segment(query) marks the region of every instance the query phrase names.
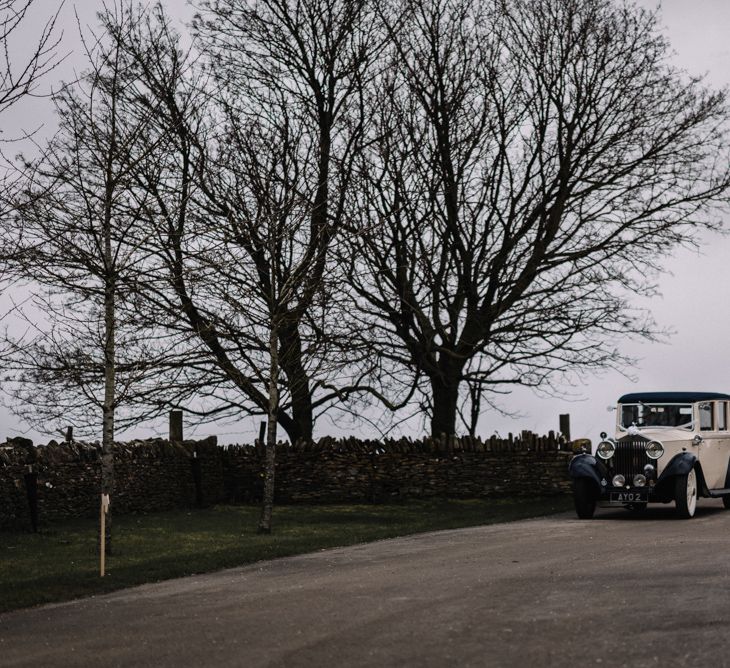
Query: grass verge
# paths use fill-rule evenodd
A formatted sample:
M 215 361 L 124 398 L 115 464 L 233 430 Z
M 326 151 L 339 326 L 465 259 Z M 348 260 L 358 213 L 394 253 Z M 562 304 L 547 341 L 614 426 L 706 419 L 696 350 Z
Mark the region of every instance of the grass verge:
M 262 560 L 422 532 L 511 521 L 559 512 L 570 508 L 570 499 L 563 497 L 518 500 L 411 500 L 405 503 L 386 505 L 277 506 L 274 517 L 274 534 L 260 536 L 255 532 L 259 510 L 257 506 L 216 506 L 202 510 L 162 512 L 139 516 L 119 516 L 114 518 L 114 552 L 108 560 L 106 578 L 98 577 L 98 553 L 96 547 L 96 522 L 84 519 L 55 524 L 37 534 L 0 532 L 0 612 L 44 603 L 55 602 L 106 592 L 139 584 L 212 571 Z

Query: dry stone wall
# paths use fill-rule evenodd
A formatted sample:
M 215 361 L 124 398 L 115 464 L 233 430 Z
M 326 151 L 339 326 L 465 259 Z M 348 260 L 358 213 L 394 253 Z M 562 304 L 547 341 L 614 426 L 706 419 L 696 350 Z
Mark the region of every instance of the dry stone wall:
M 504 439 L 385 440 L 379 441 L 325 438 L 316 443 L 282 444 L 277 445 L 276 499 L 278 503 L 384 502 L 411 497 L 451 497 L 456 498 L 547 495 L 570 492 L 567 464 L 572 453 L 568 444 L 553 434 L 542 438 L 525 432 L 521 437 Z M 114 513 L 145 512 L 223 502 L 253 502 L 261 498 L 263 449 L 251 445 L 218 446 L 215 437 L 199 441 L 170 442 L 160 439 L 115 444 L 115 493 L 112 500 Z M 26 439 L 13 439 L 0 446 L 0 528 L 22 528 L 32 525 L 27 492 L 35 477 L 38 514 L 41 524 L 74 517 L 93 517 L 97 514 L 100 479 L 100 447 L 96 444 L 54 442 L 36 447 Z
M 341 440 L 323 439 L 316 444 L 280 445 L 277 451 L 276 497 L 279 503 L 356 501 L 364 502 L 379 502 L 411 497 L 445 497 L 460 498 L 550 495 L 570 492 L 571 484 L 567 474 L 567 465 L 572 452 L 568 444 L 553 436 L 540 438 L 528 433 L 524 438 L 483 441 L 477 439 L 425 440 L 413 441 L 409 439 L 380 441 Z M 232 461 L 244 454 L 240 446 L 228 450 L 228 456 Z M 247 464 L 238 468 L 251 469 L 250 453 L 246 453 Z
M 101 474 L 100 449 L 99 445 L 75 442 L 58 444 L 55 440 L 35 448 L 28 439 L 12 439 L 0 447 L 0 528 L 15 528 L 31 526 L 31 517 L 28 490 L 34 478 L 39 519 L 45 523 L 76 517 L 94 517 L 98 512 Z M 199 458 L 202 465 L 202 496 L 215 503 L 223 500 L 223 478 L 216 438 L 212 437 L 204 440 L 173 443 L 160 439 L 115 444 L 115 493 L 113 499 L 113 513 L 145 512 L 190 506 L 196 502 L 196 491 L 192 472 L 193 460 Z

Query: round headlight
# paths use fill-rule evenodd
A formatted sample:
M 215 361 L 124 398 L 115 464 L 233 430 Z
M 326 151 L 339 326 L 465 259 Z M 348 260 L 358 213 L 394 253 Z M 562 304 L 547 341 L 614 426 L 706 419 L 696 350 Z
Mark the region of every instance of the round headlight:
M 609 440 L 604 440 L 599 443 L 597 447 L 596 454 L 603 459 L 606 460 L 610 459 L 614 454 L 615 450 L 615 446 L 613 442 Z
M 616 487 L 623 487 L 625 484 L 625 479 L 623 475 L 619 474 L 618 474 L 613 477 L 612 482 L 613 486 Z
M 633 481 L 633 485 L 637 487 L 642 487 L 646 485 L 646 478 L 643 474 L 638 474 L 634 476 Z
M 650 458 L 655 460 L 661 457 L 664 453 L 664 448 L 661 442 L 656 440 L 652 440 L 647 444 L 646 449 L 646 455 Z

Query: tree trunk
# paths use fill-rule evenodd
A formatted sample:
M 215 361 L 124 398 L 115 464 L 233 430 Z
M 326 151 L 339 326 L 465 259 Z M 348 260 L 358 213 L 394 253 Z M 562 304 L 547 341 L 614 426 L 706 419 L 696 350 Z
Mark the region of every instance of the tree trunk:
M 469 435 L 473 439 L 476 435 L 476 430 L 481 410 L 481 385 L 476 381 L 475 383 L 470 385 L 469 389 L 470 395 L 470 412 Z
M 449 358 L 445 358 L 442 352 L 442 358 L 439 363 L 440 373 L 431 377 L 431 382 L 433 406 L 431 425 L 431 433 L 434 438 L 438 438 L 443 435 L 451 436 L 456 434 L 457 411 L 461 373 L 461 366 L 452 362 Z
M 278 423 L 285 431 L 291 443 L 295 443 L 303 438 L 299 423 L 295 420 L 286 412 L 278 408 L 277 416 L 278 414 Z M 268 407 L 267 409 L 267 415 L 269 414 Z
M 285 374 L 291 398 L 291 414 L 297 430 L 297 438 L 292 440 L 293 442 L 300 439 L 311 440 L 313 433 L 313 415 L 311 390 L 308 375 L 302 363 L 302 344 L 297 324 L 293 323 L 281 327 L 279 334 L 279 340 L 281 351 L 281 368 Z
M 109 502 L 105 507 L 105 553 L 112 554 L 112 523 L 111 506 L 114 490 L 114 427 L 116 403 L 116 353 L 115 349 L 116 323 L 116 275 L 115 254 L 113 250 L 113 204 L 115 195 L 116 179 L 114 172 L 115 158 L 117 150 L 117 106 L 118 96 L 117 79 L 119 72 L 119 47 L 115 53 L 115 62 L 111 84 L 111 118 L 110 135 L 111 139 L 106 156 L 103 229 L 104 303 L 104 386 L 102 437 L 101 475 L 101 495 L 108 497 Z
M 101 470 L 101 495 L 107 495 L 111 500 L 114 490 L 114 454 L 113 450 L 114 434 L 115 400 L 115 287 L 114 278 L 110 277 L 105 288 L 105 332 L 104 355 L 104 374 L 105 378 L 103 408 Z M 110 554 L 112 550 L 112 524 L 111 507 L 108 508 L 105 519 L 105 530 L 106 552 Z M 111 256 L 110 238 L 109 243 L 109 256 Z
M 278 329 L 275 318 L 273 318 L 271 328 L 269 342 L 270 365 L 269 382 L 269 396 L 267 434 L 265 448 L 264 485 L 263 501 L 258 529 L 258 533 L 270 534 L 272 521 L 275 485 L 275 464 L 277 429 L 277 417 L 279 405 L 278 388 L 279 363 L 278 354 Z

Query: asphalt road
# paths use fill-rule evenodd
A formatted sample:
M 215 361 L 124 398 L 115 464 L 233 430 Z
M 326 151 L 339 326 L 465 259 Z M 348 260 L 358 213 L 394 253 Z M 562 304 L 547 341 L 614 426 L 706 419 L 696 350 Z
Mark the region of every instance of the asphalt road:
M 672 507 L 650 508 L 641 519 L 623 510 L 601 510 L 594 521 L 578 521 L 570 514 L 506 524 L 426 534 L 277 560 L 211 574 L 148 585 L 104 596 L 0 615 L 0 666 L 438 666 L 730 666 L 730 513 L 717 501 L 702 501 L 694 520 L 674 520 Z

